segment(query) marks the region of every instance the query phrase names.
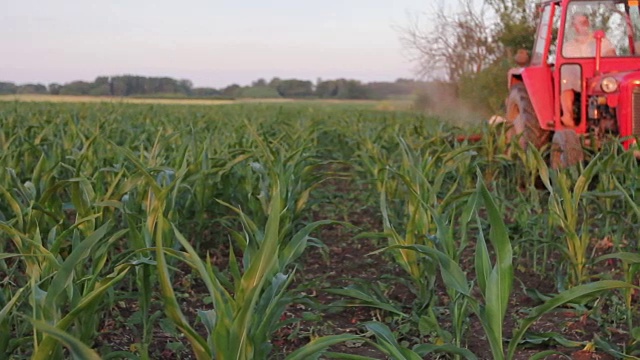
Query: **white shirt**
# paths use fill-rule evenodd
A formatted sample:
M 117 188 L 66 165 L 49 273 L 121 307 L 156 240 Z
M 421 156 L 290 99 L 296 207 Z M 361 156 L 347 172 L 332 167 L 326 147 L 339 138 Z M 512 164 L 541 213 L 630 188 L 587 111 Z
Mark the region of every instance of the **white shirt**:
M 563 49 L 563 56 L 569 58 L 574 58 L 595 57 L 596 41 L 594 35 L 590 35 L 585 37 L 581 36 L 575 36 L 572 40 L 565 42 Z M 601 53 L 605 54 L 613 52 L 614 48 L 611 42 L 607 38 L 602 38 Z

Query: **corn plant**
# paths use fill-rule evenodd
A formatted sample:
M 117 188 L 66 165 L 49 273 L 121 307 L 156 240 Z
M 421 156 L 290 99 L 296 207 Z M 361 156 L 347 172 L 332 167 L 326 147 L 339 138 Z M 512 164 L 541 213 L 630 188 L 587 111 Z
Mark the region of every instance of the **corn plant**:
M 600 198 L 604 198 L 604 209 L 600 208 L 606 216 L 604 231 L 609 235 L 612 220 L 608 219 L 617 215 L 620 208 L 632 214 L 637 223 L 640 218 L 640 208 L 634 198 L 637 196 L 634 189 L 638 174 L 636 170 L 637 164 L 632 152 L 620 154 L 613 152 L 603 160 L 603 170 L 598 174 L 599 180 L 598 187 Z M 640 259 L 633 249 L 623 247 L 620 240 L 624 233 L 612 235 L 612 243 L 615 253 L 602 255 L 592 261 L 595 263 L 616 260 L 622 263 L 622 270 L 625 282 L 632 283 L 636 280 L 640 264 Z M 634 289 L 625 289 L 624 299 L 625 299 L 627 327 L 630 331 L 634 331 L 634 311 L 636 307 L 632 300 Z M 621 198 L 623 203 L 614 208 L 613 200 Z M 620 216 L 619 221 L 628 221 L 625 216 Z M 628 226 L 620 226 L 622 230 Z M 608 193 L 611 196 L 605 197 Z
M 485 178 L 485 182 L 489 183 L 495 181 L 503 174 L 509 174 L 512 169 L 512 163 L 507 155 L 509 147 L 506 134 L 508 125 L 504 123 L 495 125 L 485 124 L 480 128 L 481 140 L 480 145 L 477 150 L 485 163 L 486 169 L 484 172 Z
M 66 347 L 74 358 L 92 360 L 97 360 L 101 359 L 97 353 L 85 344 L 72 336 L 56 327 L 50 325 L 45 322 L 39 321 L 32 321 L 35 328 L 39 331 L 55 339 Z M 34 358 L 44 358 L 41 356 L 37 357 L 35 355 Z
M 351 299 L 337 305 L 365 305 L 387 313 L 398 327 L 370 321 L 362 326 L 365 336 L 337 335 L 315 339 L 289 356 L 293 359 L 315 358 L 331 345 L 350 339 L 364 341 L 389 357 L 414 359 L 435 356 L 474 359 L 467 347 L 468 322 L 479 319 L 495 359 L 515 358 L 530 325 L 556 307 L 585 300 L 615 288 L 623 289 L 628 329 L 633 339 L 640 337 L 634 317 L 637 310 L 633 300 L 640 260 L 636 254 L 639 184 L 636 158 L 617 144 L 603 150 L 587 167 L 549 172 L 544 163 L 545 150 L 511 148 L 512 162 L 502 127 L 482 127 L 483 138 L 477 143 L 452 141 L 457 130 L 420 115 L 343 109 L 339 112 L 309 104 L 202 106 L 36 104 L 2 103 L 0 107 L 0 273 L 0 358 L 61 358 L 66 355 L 94 359 L 97 330 L 117 299 L 132 300 L 139 308 L 140 323 L 131 329 L 136 340 L 128 357 L 151 358 L 159 311 L 153 314 L 157 284 L 164 316 L 180 330 L 198 358 L 266 358 L 272 355 L 269 341 L 273 333 L 293 320 L 279 321 L 284 309 L 301 299 L 289 287 L 301 270 L 299 258 L 310 246 L 325 247 L 311 232 L 330 221 L 312 222 L 306 209 L 321 199 L 315 191 L 332 171 L 365 183 L 355 205 L 380 208 L 386 250 L 408 276 L 401 279 L 419 299 L 410 305 L 394 301 L 376 285 L 385 281 L 355 280 L 345 288 L 328 291 Z M 520 256 L 530 256 L 536 273 L 555 269 L 556 263 L 546 261 L 554 245 L 564 253 L 560 269 L 568 271 L 572 287 L 531 310 L 512 335 L 502 331 L 514 269 Z M 192 318 L 181 306 L 179 288 L 173 288 L 176 268 L 185 265 L 208 286 L 204 295 L 213 300 Z M 589 264 L 618 263 L 621 272 L 597 276 L 624 276 L 624 281 L 590 282 Z M 227 244 L 230 252 L 227 268 L 217 269 L 205 249 Z M 591 240 L 606 237 L 613 242 L 608 254 L 588 244 Z M 475 245 L 475 269 L 462 262 L 470 247 Z M 406 340 L 417 333 L 431 343 L 406 345 Z M 445 288 L 446 300 L 434 295 L 440 286 Z M 344 354 L 326 353 L 327 357 L 350 358 Z M 634 347 L 617 351 L 632 356 Z M 546 191 L 535 184 L 542 178 Z
M 502 326 L 513 284 L 512 249 L 504 223 L 494 203 L 490 194 L 482 181 L 482 175 L 478 174 L 478 180 L 477 192 L 471 199 L 472 211 L 478 211 L 478 202 L 481 201 L 485 204 L 491 224 L 490 240 L 495 252 L 496 263 L 492 266 L 486 241 L 482 229 L 478 234 L 475 259 L 476 280 L 483 299 L 478 299 L 472 296 L 472 289 L 473 283 L 469 282 L 465 274 L 454 257 L 447 253 L 424 245 L 413 245 L 405 249 L 423 254 L 432 259 L 438 264 L 442 279 L 445 284 L 454 304 L 460 305 L 454 308 L 455 324 L 471 310 L 477 315 L 484 330 L 495 359 L 504 359 L 502 343 L 504 339 L 502 330 Z M 439 235 L 444 235 L 445 223 L 440 223 L 441 231 Z M 476 215 L 479 223 L 481 217 Z M 455 346 L 456 350 L 461 346 Z
M 589 221 L 588 217 L 582 214 L 588 206 L 585 194 L 591 181 L 600 168 L 599 155 L 583 170 L 576 175 L 577 168 L 566 169 L 549 173 L 544 163 L 539 163 L 542 179 L 549 192 L 549 208 L 553 218 L 563 231 L 566 245 L 562 250 L 569 264 L 569 285 L 574 286 L 582 283 L 588 279 L 587 269 L 588 259 L 588 247 L 590 242 Z
M 630 283 L 622 281 L 604 280 L 574 287 L 555 296 L 541 305 L 533 309 L 514 332 L 507 348 L 504 347 L 505 337 L 503 326 L 513 285 L 513 254 L 506 227 L 491 195 L 482 182 L 479 174 L 477 198 L 485 205 L 491 227 L 489 238 L 495 254 L 495 263 L 492 264 L 489 249 L 482 230 L 478 234 L 475 256 L 476 283 L 481 296 L 477 298 L 473 293 L 473 282 L 469 281 L 460 266 L 443 252 L 424 246 L 416 245 L 404 248 L 424 254 L 438 262 L 442 278 L 448 289 L 461 295 L 468 301 L 468 305 L 477 316 L 485 332 L 494 359 L 514 359 L 519 344 L 529 327 L 542 316 L 560 306 L 597 295 L 605 291 L 616 289 L 634 288 Z M 449 349 L 458 351 L 459 347 L 455 346 Z M 481 217 L 477 212 L 478 223 Z M 478 228 L 482 229 L 480 223 Z
M 95 209 L 86 187 L 82 188 L 80 179 L 76 181 L 59 181 L 42 193 L 36 191 L 24 192 L 30 186 L 18 187 L 17 193 L 29 200 L 25 203 L 4 190 L 5 198 L 14 211 L 14 217 L 7 222 L 0 223 L 0 230 L 11 239 L 18 254 L 11 255 L 23 259 L 26 276 L 25 286 L 16 292 L 9 304 L 15 305 L 20 300 L 17 296 L 28 289 L 29 316 L 36 324 L 47 323 L 51 328 L 39 325 L 33 328 L 33 358 L 60 358 L 61 354 L 58 344 L 62 341 L 69 344 L 70 339 L 90 345 L 95 336 L 100 318 L 95 313 L 104 304 L 107 291 L 124 278 L 134 264 L 126 263 L 116 264 L 110 275 L 104 276 L 106 261 L 112 244 L 123 235 L 125 231 L 116 231 L 107 236 L 112 224 L 108 222 L 93 230 L 97 215 L 90 213 Z M 48 200 L 56 189 L 64 189 L 70 187 L 70 198 L 78 216 L 72 226 L 58 233 L 59 226 L 53 227 L 44 237 L 36 220 L 32 222 L 39 211 L 52 217 L 54 210 Z M 6 327 L 6 313 L 3 321 Z M 6 345 L 4 350 L 10 352 Z M 1 342 L 7 344 L 6 339 Z
M 441 353 L 455 355 L 470 360 L 474 360 L 478 358 L 469 350 L 445 344 L 438 345 L 432 344 L 420 344 L 413 347 L 413 349 L 409 349 L 400 345 L 393 334 L 387 326 L 378 322 L 369 322 L 364 324 L 365 328 L 375 336 L 377 341 L 371 343 L 377 348 L 391 358 L 395 359 L 416 360 L 423 359 L 426 355 Z
M 226 204 L 240 216 L 244 229 L 243 233 L 233 232 L 242 253 L 242 266 L 238 260 L 232 246 L 229 261 L 229 272 L 232 278 L 231 282 L 221 273 L 212 266 L 209 257 L 204 262 L 192 246 L 168 218 L 168 201 L 182 180 L 188 167 L 185 163 L 171 182 L 158 183 L 143 164 L 128 151 L 122 150 L 135 165 L 142 178 L 146 179 L 150 193 L 147 204 L 147 224 L 149 233 L 153 234 L 160 287 L 167 317 L 184 333 L 197 357 L 203 359 L 217 358 L 262 359 L 267 357 L 271 349 L 269 341 L 270 335 L 280 326 L 278 321 L 286 306 L 293 301 L 291 295 L 287 290 L 293 275 L 287 267 L 300 256 L 310 241 L 309 234 L 317 227 L 328 222 L 317 222 L 309 224 L 292 235 L 290 239 L 284 238 L 283 232 L 292 230 L 283 218 L 286 210 L 283 206 L 288 198 L 281 193 L 281 174 L 274 174 L 269 177 L 269 192 L 263 200 L 268 204 L 266 225 L 263 229 L 239 209 Z M 172 285 L 166 254 L 186 263 L 195 269 L 206 285 L 213 300 L 213 310 L 200 310 L 199 315 L 209 334 L 206 339 L 196 332 L 182 313 Z M 318 352 L 335 342 L 355 338 L 351 335 L 330 337 L 312 342 L 289 357 L 295 360 L 307 355 L 311 348 Z M 174 243 L 174 239 L 186 251 L 176 252 L 166 246 Z
M 422 245 L 435 246 L 426 235 L 436 233 L 437 221 L 446 213 L 455 218 L 458 210 L 452 210 L 457 202 L 463 201 L 467 195 L 464 182 L 469 177 L 467 173 L 474 154 L 466 146 L 451 150 L 446 147 L 435 147 L 424 156 L 412 150 L 403 139 L 399 139 L 401 145 L 403 162 L 398 170 L 389 170 L 387 176 L 399 178 L 406 191 L 404 195 L 399 191 L 391 195 L 383 185 L 380 195 L 380 205 L 385 233 L 389 239 L 389 246 L 399 245 L 403 246 Z M 416 284 L 418 297 L 424 306 L 431 301 L 437 266 L 432 262 L 420 261 L 414 252 L 400 248 L 395 255 L 395 259 L 409 274 Z M 466 222 L 462 221 L 461 241 L 457 244 L 450 236 L 442 237 L 443 242 L 437 245 L 452 258 L 457 259 L 466 246 Z M 405 205 L 404 235 L 400 234 L 395 228 L 388 197 L 399 196 Z
M 439 261 L 456 262 L 467 245 L 467 224 L 471 218 L 474 204 L 471 200 L 468 205 L 463 205 L 470 194 L 465 188 L 473 174 L 469 173 L 475 154 L 468 145 L 452 149 L 446 143 L 435 141 L 423 147 L 424 154 L 413 149 L 412 145 L 399 136 L 398 140 L 401 159 L 399 168 L 380 171 L 382 165 L 373 166 L 376 161 L 383 163 L 382 159 L 373 160 L 368 156 L 371 166 L 383 180 L 377 187 L 380 193 L 380 203 L 384 232 L 389 241 L 389 246 L 383 250 L 392 251 L 396 262 L 410 275 L 418 301 L 411 316 L 421 329 L 428 328 L 435 332 L 441 341 L 455 343 L 447 347 L 460 350 L 468 312 L 467 300 L 451 292 L 451 310 L 454 315 L 454 336 L 440 326 L 433 310 L 439 303 L 433 298 Z M 351 285 L 343 289 L 331 289 L 330 292 L 352 298 L 353 303 L 345 300 L 337 304 L 367 306 L 387 311 L 401 317 L 405 316 L 400 309 L 381 297 L 360 286 Z M 456 238 L 453 226 L 444 226 L 454 223 L 460 225 L 460 238 Z M 402 215 L 396 215 L 395 204 L 403 204 Z M 418 248 L 430 255 L 425 257 L 416 252 Z M 395 229 L 405 226 L 402 233 Z M 394 181 L 390 188 L 386 181 Z

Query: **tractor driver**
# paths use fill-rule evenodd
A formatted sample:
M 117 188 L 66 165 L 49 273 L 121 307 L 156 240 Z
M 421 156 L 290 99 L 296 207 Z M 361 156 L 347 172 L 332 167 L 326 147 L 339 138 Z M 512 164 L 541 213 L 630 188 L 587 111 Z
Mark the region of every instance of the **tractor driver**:
M 574 58 L 595 57 L 596 43 L 593 31 L 590 24 L 589 18 L 584 13 L 575 13 L 572 18 L 571 25 L 574 31 L 574 35 L 570 40 L 565 42 L 563 48 L 563 56 L 569 58 Z M 571 127 L 575 127 L 576 123 L 574 119 L 573 106 L 575 99 L 575 92 L 581 92 L 581 77 L 579 64 L 570 64 L 562 67 L 561 72 L 561 101 L 562 115 L 561 120 L 564 126 Z M 615 56 L 616 52 L 611 42 L 607 39 L 603 37 L 601 48 L 602 56 Z

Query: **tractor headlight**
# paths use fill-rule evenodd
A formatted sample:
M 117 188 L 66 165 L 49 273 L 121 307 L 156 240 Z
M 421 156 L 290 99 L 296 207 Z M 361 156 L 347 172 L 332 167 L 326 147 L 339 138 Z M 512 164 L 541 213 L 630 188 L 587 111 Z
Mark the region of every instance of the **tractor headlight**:
M 618 88 L 618 83 L 616 79 L 612 77 L 607 77 L 602 80 L 601 84 L 601 88 L 604 92 L 609 93 L 615 92 Z

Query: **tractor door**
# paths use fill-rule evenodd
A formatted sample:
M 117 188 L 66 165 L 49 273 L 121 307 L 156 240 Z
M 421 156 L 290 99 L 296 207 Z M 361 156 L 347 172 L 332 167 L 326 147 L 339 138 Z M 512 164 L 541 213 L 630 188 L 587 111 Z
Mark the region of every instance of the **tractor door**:
M 558 18 L 556 15 L 557 3 L 550 3 L 543 6 L 537 32 L 531 62 L 529 66 L 524 69 L 521 74 L 531 102 L 539 122 L 542 129 L 549 130 L 553 129 L 554 113 L 554 98 L 552 70 L 555 60 L 555 43 L 552 51 L 550 51 L 555 33 L 554 28 L 557 29 Z

